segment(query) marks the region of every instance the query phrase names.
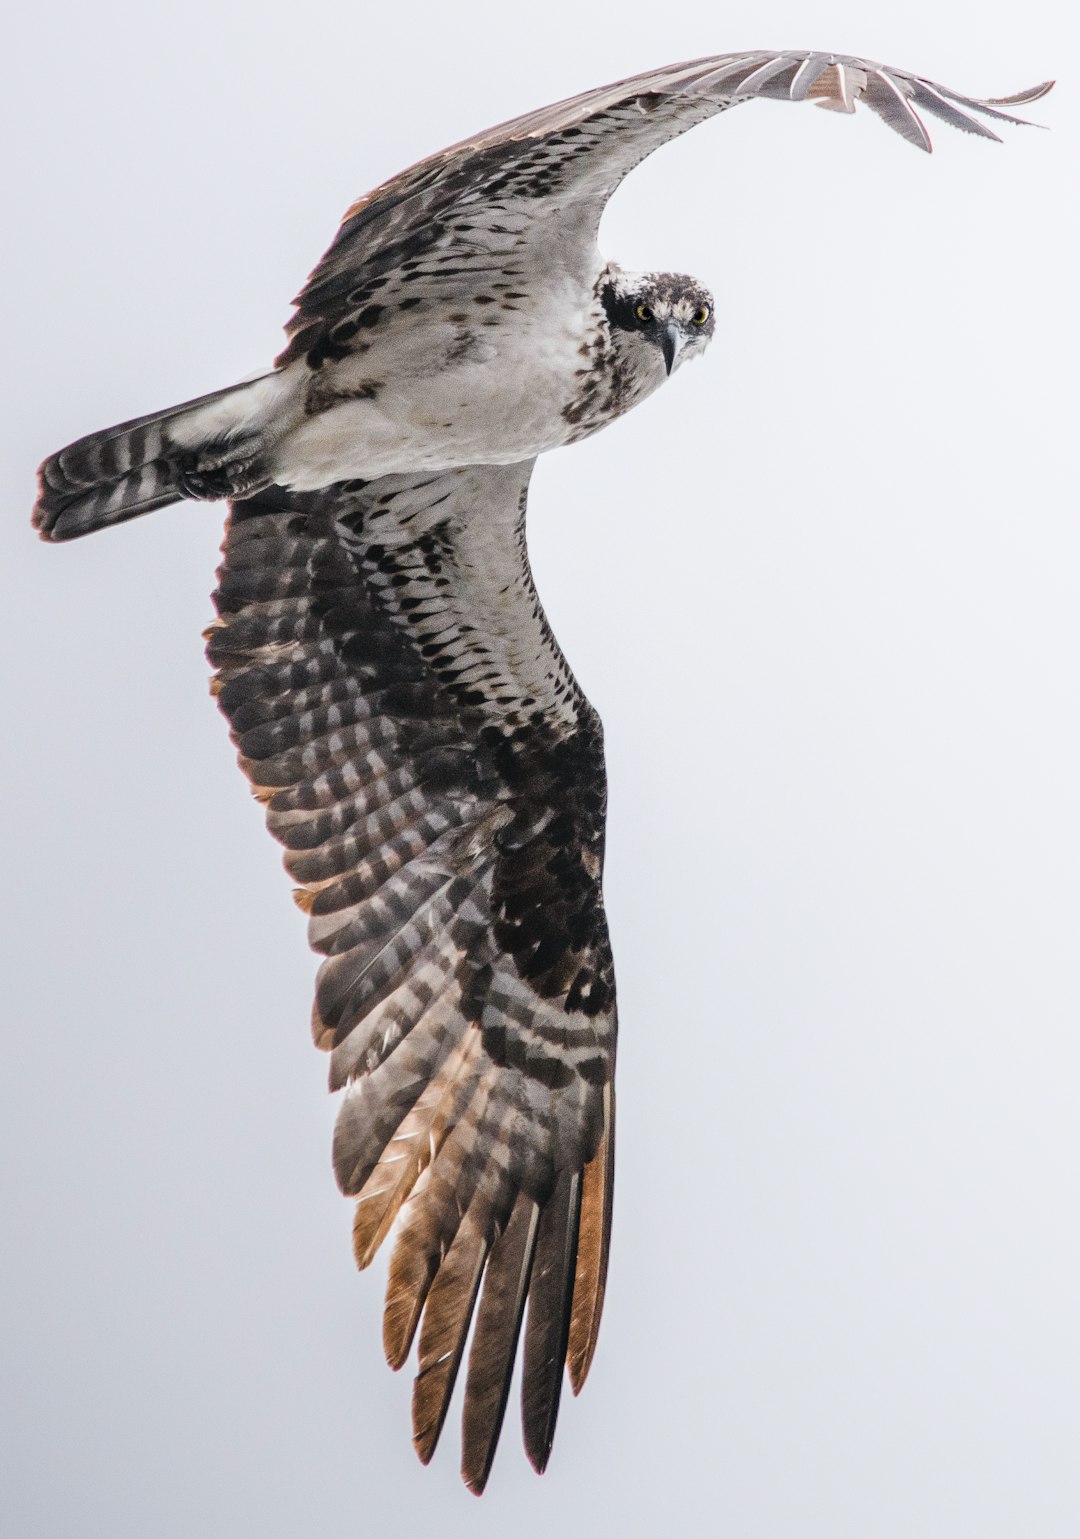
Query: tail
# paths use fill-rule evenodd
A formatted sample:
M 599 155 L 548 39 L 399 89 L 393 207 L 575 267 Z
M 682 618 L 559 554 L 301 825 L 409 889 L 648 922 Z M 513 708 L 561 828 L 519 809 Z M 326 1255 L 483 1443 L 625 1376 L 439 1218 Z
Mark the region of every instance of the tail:
M 249 494 L 270 481 L 258 468 L 259 457 L 278 434 L 270 432 L 281 396 L 281 375 L 271 374 L 84 437 L 46 459 L 39 469 L 39 495 L 32 514 L 32 523 L 46 541 L 65 541 L 127 520 L 186 497 L 207 498 Z

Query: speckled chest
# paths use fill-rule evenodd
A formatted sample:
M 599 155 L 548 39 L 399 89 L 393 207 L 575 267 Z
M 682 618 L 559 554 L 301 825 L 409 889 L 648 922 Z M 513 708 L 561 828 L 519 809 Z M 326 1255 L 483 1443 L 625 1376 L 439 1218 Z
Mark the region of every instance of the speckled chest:
M 591 435 L 623 414 L 657 388 L 662 379 L 656 360 L 640 349 L 632 351 L 619 344 L 602 312 L 599 320 L 580 344 L 580 363 L 575 371 L 573 392 L 562 413 L 566 431 L 563 442 L 572 443 Z
M 279 448 L 278 477 L 297 487 L 311 487 L 335 479 L 468 464 L 518 462 L 597 430 L 640 398 L 639 382 L 614 343 L 594 284 L 555 274 L 530 287 L 496 276 L 467 297 L 419 296 L 405 308 L 371 307 L 359 316 L 356 332 L 336 343 L 334 353 L 305 359 L 304 419 Z

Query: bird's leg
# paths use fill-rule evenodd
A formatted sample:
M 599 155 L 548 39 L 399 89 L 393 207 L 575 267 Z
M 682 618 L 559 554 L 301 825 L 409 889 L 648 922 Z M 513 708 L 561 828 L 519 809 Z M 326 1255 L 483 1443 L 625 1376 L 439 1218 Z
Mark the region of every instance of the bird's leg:
M 251 435 L 244 439 L 231 439 L 227 446 L 212 446 L 183 455 L 177 464 L 177 488 L 184 497 L 199 500 L 214 500 L 249 496 L 270 484 L 272 479 L 260 461 L 260 451 L 264 446 L 261 435 Z

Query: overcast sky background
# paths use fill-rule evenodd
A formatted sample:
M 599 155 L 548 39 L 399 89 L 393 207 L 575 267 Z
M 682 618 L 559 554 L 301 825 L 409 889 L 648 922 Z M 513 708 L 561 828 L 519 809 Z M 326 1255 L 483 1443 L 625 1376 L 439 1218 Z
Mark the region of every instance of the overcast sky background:
M 718 1534 L 735 1539 L 1074 1539 L 1080 1514 L 1078 609 L 1080 517 L 1076 488 L 1077 38 L 1074 6 L 930 1 L 730 3 L 393 6 L 98 2 L 23 6 L 5 42 L 6 378 L 3 433 L 4 1001 L 1 1524 L 18 1539 L 232 1539 L 422 1531 L 474 1536 Z M 1000 148 L 931 125 L 938 153 L 922 157 L 876 122 L 763 102 L 726 115 L 655 156 L 614 199 L 601 244 L 626 265 L 691 270 L 715 289 L 719 328 L 709 356 L 614 429 L 541 464 L 533 484 L 529 543 L 554 630 L 606 725 L 611 801 L 607 895 L 620 983 L 620 1149 L 612 1273 L 601 1346 L 584 1397 L 566 1401 L 544 1481 L 526 1467 L 512 1404 L 489 1491 L 480 1505 L 458 1485 L 457 1403 L 433 1468 L 421 1469 L 408 1442 L 409 1380 L 380 1359 L 381 1276 L 354 1273 L 347 1206 L 330 1176 L 326 1064 L 307 1037 L 313 963 L 288 886 L 209 697 L 202 648 L 223 510 L 187 504 L 62 549 L 38 544 L 27 525 L 37 461 L 80 434 L 234 381 L 273 357 L 290 300 L 356 194 L 467 132 L 622 74 L 702 53 L 771 45 L 851 49 L 989 95 L 1058 75 L 1058 91 Z

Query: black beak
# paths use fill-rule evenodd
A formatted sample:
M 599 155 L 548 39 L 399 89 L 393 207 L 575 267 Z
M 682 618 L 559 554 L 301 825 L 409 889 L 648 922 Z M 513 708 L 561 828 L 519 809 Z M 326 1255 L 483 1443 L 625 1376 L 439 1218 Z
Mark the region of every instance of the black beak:
M 663 329 L 661 340 L 661 348 L 666 368 L 666 372 L 670 376 L 675 360 L 682 346 L 684 339 L 681 330 L 674 321 L 668 321 Z

